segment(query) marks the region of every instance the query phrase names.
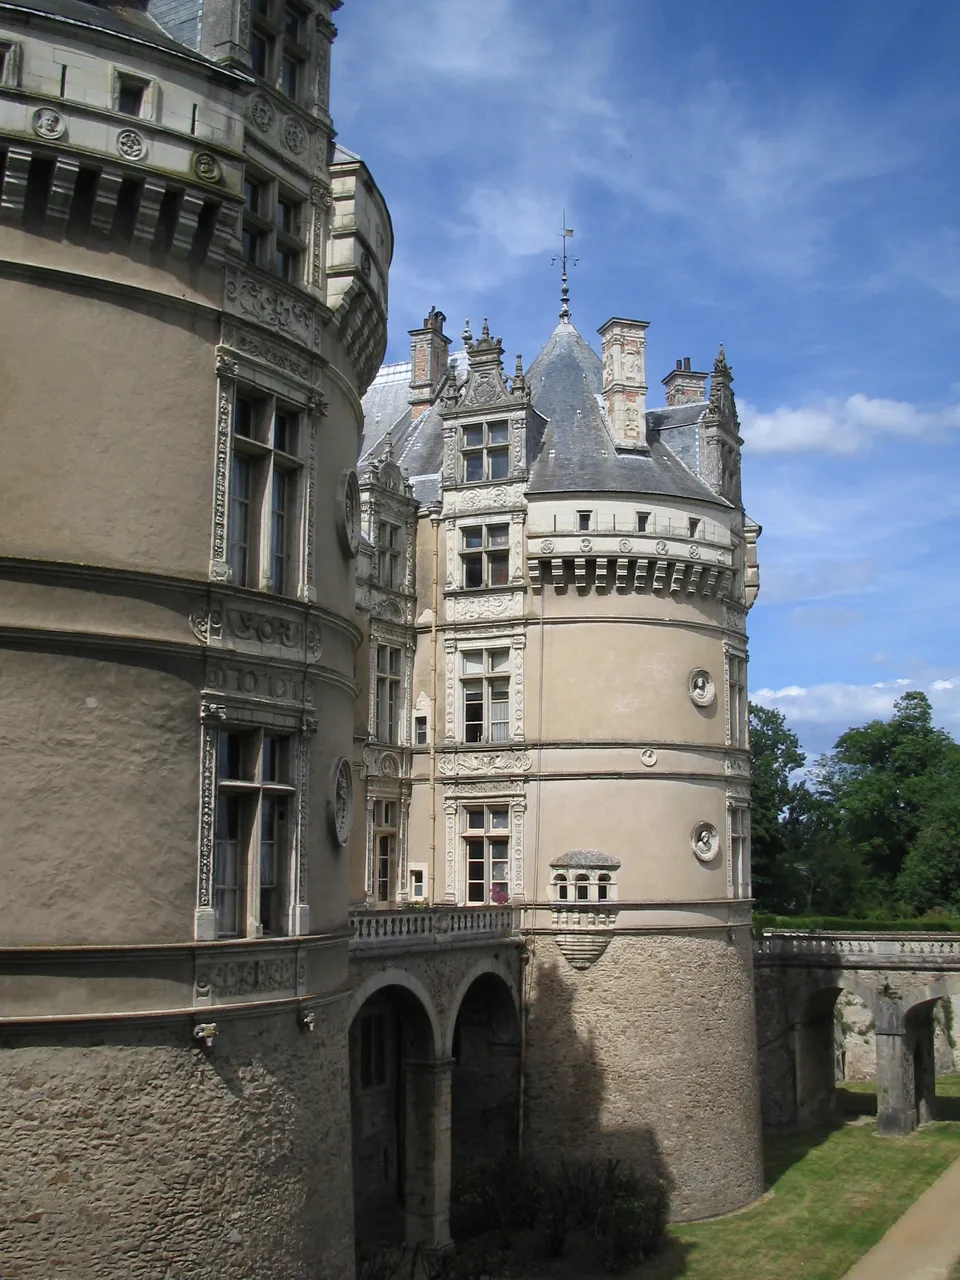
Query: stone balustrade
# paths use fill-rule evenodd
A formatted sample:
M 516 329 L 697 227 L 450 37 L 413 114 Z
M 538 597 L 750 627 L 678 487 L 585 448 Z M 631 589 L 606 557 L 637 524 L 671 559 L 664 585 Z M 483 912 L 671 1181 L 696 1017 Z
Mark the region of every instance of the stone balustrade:
M 960 969 L 960 936 L 930 933 L 857 933 L 851 932 L 797 933 L 782 931 L 764 931 L 754 944 L 757 961 L 825 965 L 855 968 Z
M 351 911 L 350 918 L 353 933 L 351 949 L 390 946 L 448 945 L 507 938 L 519 935 L 519 911 L 513 907 L 408 906 L 381 910 L 361 908 Z

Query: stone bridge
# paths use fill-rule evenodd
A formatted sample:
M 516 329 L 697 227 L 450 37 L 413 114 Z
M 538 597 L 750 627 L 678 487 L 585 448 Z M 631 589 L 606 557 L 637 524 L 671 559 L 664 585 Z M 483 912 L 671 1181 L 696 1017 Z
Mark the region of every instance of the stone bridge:
M 853 992 L 870 1010 L 876 1034 L 878 1113 L 878 1133 L 903 1134 L 935 1116 L 934 1008 L 938 1000 L 960 994 L 960 936 L 928 933 L 811 933 L 766 931 L 755 941 L 755 972 L 759 1052 L 764 1124 L 771 1128 L 813 1124 L 830 1116 L 835 1108 L 834 1006 L 841 991 Z
M 434 1248 L 449 1243 L 450 1180 L 458 1170 L 517 1147 L 520 1097 L 522 954 L 519 911 L 509 907 L 414 906 L 380 911 L 362 909 L 352 912 L 350 1028 L 350 1061 L 355 1217 L 360 1242 L 422 1242 Z

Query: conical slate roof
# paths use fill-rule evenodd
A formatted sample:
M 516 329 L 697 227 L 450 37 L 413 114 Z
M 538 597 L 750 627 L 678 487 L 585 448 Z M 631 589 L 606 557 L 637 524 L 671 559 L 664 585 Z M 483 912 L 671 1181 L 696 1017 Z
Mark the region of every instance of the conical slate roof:
M 649 454 L 626 451 L 618 453 L 605 419 L 602 392 L 602 366 L 600 358 L 569 321 L 562 319 L 526 374 L 534 407 L 547 421 L 540 448 L 530 467 L 529 493 L 574 492 L 649 493 L 724 502 L 661 442 L 657 432 L 648 433 Z

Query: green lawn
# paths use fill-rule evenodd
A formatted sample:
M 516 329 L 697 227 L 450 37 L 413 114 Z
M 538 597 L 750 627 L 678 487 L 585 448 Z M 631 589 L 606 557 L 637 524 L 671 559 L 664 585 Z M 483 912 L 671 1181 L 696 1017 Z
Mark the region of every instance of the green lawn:
M 779 1280 L 800 1276 L 807 1280 L 839 1280 L 934 1180 L 960 1155 L 960 1075 L 938 1079 L 939 1121 L 903 1138 L 879 1138 L 869 1117 L 876 1111 L 875 1085 L 859 1082 L 839 1091 L 846 1118 L 816 1129 L 765 1138 L 765 1168 L 769 1194 L 752 1208 L 711 1221 L 671 1227 L 664 1252 L 651 1263 L 628 1273 L 627 1280 Z M 561 1280 L 600 1280 L 571 1257 L 530 1268 L 526 1276 Z
M 905 1138 L 879 1138 L 867 1119 L 766 1139 L 766 1177 L 773 1194 L 753 1208 L 717 1221 L 671 1228 L 668 1249 L 656 1263 L 632 1273 L 636 1280 L 745 1280 L 781 1280 L 785 1276 L 801 1276 L 810 1280 L 837 1280 L 874 1244 L 906 1209 L 960 1154 L 960 1079 L 960 1075 L 938 1079 L 939 1114 L 945 1118 Z M 841 1091 L 841 1101 L 862 1112 L 875 1112 L 875 1085 L 859 1082 Z

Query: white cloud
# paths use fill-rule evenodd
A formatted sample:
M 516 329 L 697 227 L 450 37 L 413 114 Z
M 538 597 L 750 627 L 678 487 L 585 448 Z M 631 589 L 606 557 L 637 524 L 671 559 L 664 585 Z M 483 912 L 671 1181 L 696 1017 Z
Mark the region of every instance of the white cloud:
M 751 700 L 762 705 L 779 709 L 812 751 L 828 750 L 836 738 L 848 728 L 861 725 L 873 719 L 888 719 L 892 713 L 895 701 L 909 688 L 926 692 L 932 704 L 934 722 L 956 736 L 960 736 L 960 675 L 945 679 L 919 680 L 902 677 L 872 684 L 828 683 L 809 686 L 788 685 L 778 689 L 764 688 L 750 691 Z
M 817 451 L 849 455 L 863 450 L 878 438 L 886 436 L 942 439 L 947 432 L 960 427 L 960 404 L 927 411 L 907 402 L 871 397 L 858 392 L 845 400 L 829 399 L 800 408 L 780 407 L 766 414 L 747 402 L 739 402 L 738 406 L 745 446 L 756 453 Z

